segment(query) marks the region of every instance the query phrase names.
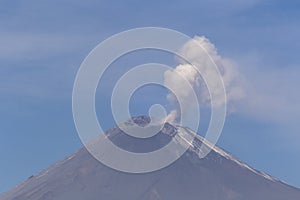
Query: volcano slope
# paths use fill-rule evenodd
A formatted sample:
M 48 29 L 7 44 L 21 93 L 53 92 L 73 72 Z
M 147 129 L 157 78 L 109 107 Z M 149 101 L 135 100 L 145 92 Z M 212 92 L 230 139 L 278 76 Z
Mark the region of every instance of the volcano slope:
M 184 154 L 172 164 L 160 170 L 148 173 L 138 174 L 120 172 L 110 168 L 98 161 L 84 148 L 83 148 L 76 153 L 53 165 L 39 174 L 31 177 L 0 196 L 0 200 L 103 200 L 177 200 L 189 199 L 210 200 L 300 200 L 300 190 L 290 186 L 264 173 L 257 171 L 223 150 L 217 147 L 213 147 L 210 153 L 204 158 L 200 159 L 198 153 L 200 144 L 211 146 L 198 134 Z M 187 128 L 179 127 L 166 123 L 158 134 L 148 139 L 140 139 L 131 137 L 126 134 L 118 127 L 114 127 L 106 132 L 106 139 L 110 139 L 113 143 L 126 150 L 136 152 L 146 152 L 161 148 L 180 132 L 181 135 L 188 134 L 196 134 Z M 135 123 L 142 126 L 148 123 L 149 118 L 145 117 L 132 118 Z

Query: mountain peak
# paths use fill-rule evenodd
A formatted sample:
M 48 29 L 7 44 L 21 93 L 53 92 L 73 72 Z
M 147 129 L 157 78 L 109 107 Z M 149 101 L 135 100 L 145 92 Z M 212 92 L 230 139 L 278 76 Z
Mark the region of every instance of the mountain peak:
M 168 122 L 163 122 L 163 120 L 162 119 L 154 118 L 149 117 L 149 116 L 144 115 L 142 116 L 136 116 L 132 117 L 124 122 L 120 124 L 115 126 L 113 129 L 115 129 L 119 130 L 119 133 L 124 133 L 124 129 L 123 131 L 119 129 L 125 128 L 125 129 L 130 127 L 136 125 L 139 127 L 145 127 L 145 129 L 141 129 L 143 132 L 143 130 L 146 131 L 146 127 L 149 125 L 151 125 L 153 127 L 157 127 L 156 130 L 160 133 L 166 134 L 170 136 L 174 136 L 176 134 L 178 126 L 172 124 Z M 108 131 L 108 133 L 110 132 L 112 131 Z
M 290 200 L 300 200 L 300 190 L 287 185 L 267 175 L 252 168 L 221 149 L 213 146 L 202 137 L 186 128 L 165 123 L 158 134 L 150 138 L 144 139 L 131 137 L 123 132 L 118 126 L 111 129 L 104 133 L 109 136 L 105 138 L 110 140 L 118 146 L 126 150 L 140 153 L 149 152 L 160 148 L 170 141 L 174 135 L 178 135 L 182 137 L 188 134 L 196 134 L 195 138 L 190 145 L 189 149 L 177 160 L 169 166 L 160 170 L 149 173 L 139 174 L 133 174 L 117 171 L 106 166 L 92 157 L 85 148 L 63 160 L 53 165 L 39 174 L 32 177 L 1 196 L 0 200 L 64 200 L 68 199 L 77 200 L 88 199 L 92 200 L 101 199 L 111 200 L 120 199 L 128 200 L 137 199 L 153 200 L 162 199 L 172 199 L 176 200 L 187 199 L 233 200 L 243 199 L 244 200 L 262 199 L 279 200 L 285 199 Z M 134 118 L 124 123 L 131 127 L 133 122 L 140 126 L 145 126 L 150 123 L 150 118 L 146 116 L 132 117 Z M 205 145 L 213 150 L 204 158 L 200 159 L 198 155 L 200 149 L 199 145 Z M 109 154 L 111 152 L 103 152 Z
M 151 118 L 148 116 L 142 115 L 144 116 L 138 116 L 132 117 L 124 123 L 131 121 L 132 121 L 136 124 L 142 127 L 143 127 L 147 125 L 151 122 Z

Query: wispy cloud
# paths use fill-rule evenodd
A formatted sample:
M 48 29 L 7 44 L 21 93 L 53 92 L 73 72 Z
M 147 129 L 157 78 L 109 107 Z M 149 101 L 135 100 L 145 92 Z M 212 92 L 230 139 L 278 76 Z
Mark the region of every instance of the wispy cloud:
M 300 69 L 295 67 L 270 68 L 265 66 L 253 66 L 252 68 L 244 71 L 244 76 L 247 80 L 247 97 L 241 103 L 239 109 L 241 113 L 252 117 L 258 120 L 262 120 L 268 122 L 272 122 L 280 124 L 288 124 L 290 125 L 296 123 L 300 117 L 300 95 L 297 88 L 300 83 L 299 75 L 300 73 Z
M 81 49 L 87 46 L 89 40 L 85 38 L 94 38 L 93 36 L 89 36 L 89 37 L 77 34 L 66 35 L 60 34 L 46 34 L 38 33 L 18 32 L 20 33 L 9 32 L 3 33 L 3 31 L 0 35 L 0 44 L 1 42 L 0 51 L 0 59 L 3 61 L 8 61 L 13 60 L 15 63 L 19 61 L 30 60 L 45 59 L 50 58 L 54 56 L 64 55 L 68 53 L 75 53 Z

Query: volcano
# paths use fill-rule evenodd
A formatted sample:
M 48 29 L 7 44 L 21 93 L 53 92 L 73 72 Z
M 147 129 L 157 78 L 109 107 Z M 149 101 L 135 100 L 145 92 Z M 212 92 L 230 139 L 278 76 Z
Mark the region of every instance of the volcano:
M 210 146 L 200 135 L 196 134 L 193 142 L 182 156 L 172 164 L 162 169 L 153 172 L 137 174 L 121 172 L 108 167 L 97 160 L 84 148 L 63 160 L 56 163 L 40 173 L 31 177 L 0 196 L 0 200 L 97 200 L 101 199 L 106 200 L 178 200 L 188 199 L 211 200 L 300 200 L 300 190 L 284 183 L 269 175 L 254 169 L 223 150 L 215 146 Z M 181 135 L 192 133 L 190 129 L 165 123 L 159 134 L 147 139 L 138 139 L 127 135 L 117 126 L 107 131 L 105 138 L 110 140 L 115 144 L 124 149 L 135 152 L 147 152 L 160 148 L 169 142 L 179 131 Z M 207 145 L 211 150 L 209 154 L 204 158 L 200 159 L 197 153 L 201 144 Z M 141 126 L 149 122 L 149 117 L 137 117 L 132 120 L 137 124 Z

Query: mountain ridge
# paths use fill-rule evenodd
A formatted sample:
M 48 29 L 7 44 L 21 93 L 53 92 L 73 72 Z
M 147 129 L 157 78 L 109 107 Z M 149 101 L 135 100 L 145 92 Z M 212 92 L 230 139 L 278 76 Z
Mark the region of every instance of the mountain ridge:
M 218 147 L 213 147 L 198 134 L 186 153 L 171 165 L 160 170 L 144 174 L 131 174 L 117 171 L 104 165 L 91 156 L 85 148 L 81 149 L 67 158 L 52 165 L 48 168 L 40 173 L 26 180 L 0 196 L 0 200 L 49 200 L 88 199 L 93 200 L 100 197 L 104 199 L 185 199 L 195 198 L 215 200 L 240 199 L 246 200 L 255 199 L 282 199 L 293 200 L 300 199 L 300 190 L 285 183 L 273 177 L 255 169 Z M 123 139 L 129 137 L 116 126 L 106 132 L 115 144 L 128 145 Z M 170 124 L 164 124 L 164 128 L 161 132 L 172 136 L 178 129 L 185 134 L 194 133 L 187 128 L 174 126 Z M 197 152 L 198 148 L 203 142 L 213 150 L 203 159 L 199 159 Z M 156 140 L 162 144 L 168 142 L 167 138 L 158 136 L 150 137 L 151 143 Z M 134 143 L 136 145 L 131 145 L 128 150 L 138 149 L 145 146 L 145 142 L 139 146 Z M 161 147 L 159 145 L 153 146 L 149 145 L 149 149 Z M 132 120 L 136 123 L 138 120 Z

